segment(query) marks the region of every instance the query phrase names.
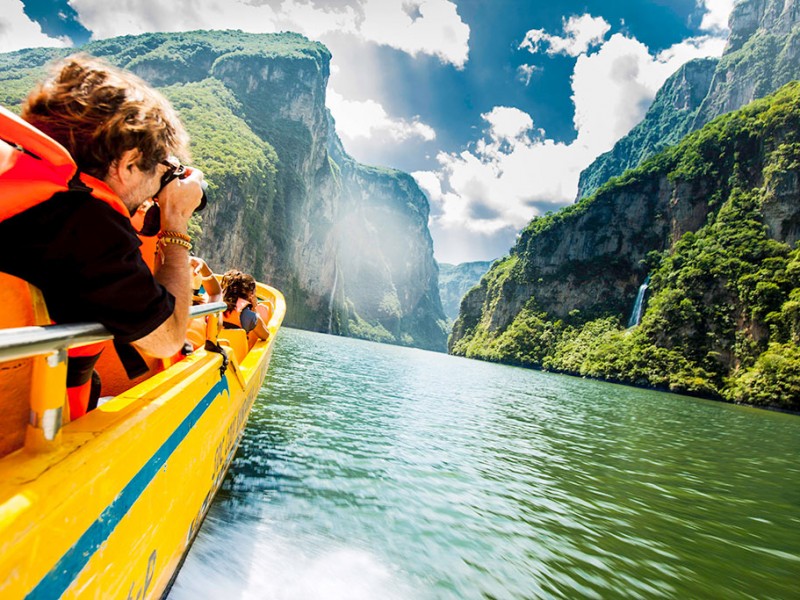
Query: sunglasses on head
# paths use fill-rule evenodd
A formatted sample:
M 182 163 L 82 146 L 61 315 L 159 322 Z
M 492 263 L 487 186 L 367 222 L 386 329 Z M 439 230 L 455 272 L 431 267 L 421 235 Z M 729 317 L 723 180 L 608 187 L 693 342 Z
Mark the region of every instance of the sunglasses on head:
M 160 186 L 158 191 L 153 198 L 154 202 L 147 211 L 145 215 L 142 227 L 139 233 L 144 236 L 149 237 L 156 235 L 160 229 L 160 207 L 158 203 L 157 197 L 165 187 L 175 179 L 183 179 L 191 173 L 191 168 L 184 166 L 176 157 L 170 157 L 159 164 L 169 167 L 162 176 L 160 182 Z M 207 185 L 204 180 L 202 183 L 202 197 L 200 203 L 194 212 L 200 212 L 206 207 L 207 203 L 206 189 Z

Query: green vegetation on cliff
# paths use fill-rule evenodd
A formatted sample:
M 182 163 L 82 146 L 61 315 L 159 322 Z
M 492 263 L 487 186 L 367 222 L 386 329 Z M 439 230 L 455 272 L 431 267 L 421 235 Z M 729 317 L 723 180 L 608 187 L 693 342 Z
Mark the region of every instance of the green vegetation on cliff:
M 553 215 L 533 221 L 524 232 L 510 258 L 496 264 L 473 293 L 482 302 L 478 312 L 461 314 L 450 349 L 456 354 L 708 396 L 734 401 L 799 410 L 800 402 L 800 250 L 796 246 L 800 233 L 800 83 L 795 82 L 739 111 L 721 117 L 623 177 L 611 180 L 594 196 Z M 672 189 L 690 189 L 691 207 L 703 209 L 706 219 L 696 231 L 688 231 L 667 248 L 653 247 L 643 265 L 651 274 L 647 307 L 640 325 L 626 331 L 627 314 L 609 309 L 605 314 L 584 314 L 578 309 L 560 317 L 536 300 L 541 293 L 526 277 L 533 257 L 528 250 L 537 237 L 551 233 L 567 237 L 577 218 L 591 213 L 599 203 L 622 198 L 627 191 L 658 179 L 668 181 Z M 512 293 L 522 284 L 533 290 L 524 302 Z M 504 311 L 512 313 L 506 325 L 499 315 Z
M 716 117 L 739 108 L 751 101 L 768 95 L 787 83 L 800 78 L 800 0 L 741 0 L 736 2 L 730 20 L 731 31 L 727 46 L 721 58 L 696 59 L 687 63 L 668 79 L 657 94 L 643 121 L 615 144 L 612 150 L 601 155 L 580 174 L 578 198 L 590 196 L 611 177 L 621 175 L 625 170 L 639 166 L 647 158 L 678 142 L 688 133 L 698 130 Z
M 198 83 L 176 84 L 162 90 L 179 113 L 192 139 L 192 161 L 202 167 L 209 184 L 208 193 L 217 198 L 238 189 L 245 202 L 236 205 L 225 204 L 226 211 L 218 202 L 213 208 L 214 218 L 208 227 L 217 230 L 212 233 L 212 239 L 222 239 L 242 212 L 242 223 L 248 228 L 248 238 L 255 247 L 256 263 L 264 259 L 263 246 L 269 241 L 260 228 L 263 223 L 262 214 L 272 214 L 276 193 L 277 156 L 273 147 L 256 136 L 241 118 L 241 106 L 228 89 L 215 79 L 206 79 Z M 202 237 L 202 213 L 193 218 L 191 235 L 197 239 Z

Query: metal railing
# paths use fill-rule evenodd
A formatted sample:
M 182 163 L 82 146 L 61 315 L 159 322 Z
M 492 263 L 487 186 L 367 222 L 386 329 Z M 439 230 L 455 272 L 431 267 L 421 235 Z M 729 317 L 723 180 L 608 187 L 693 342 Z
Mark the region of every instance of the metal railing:
M 102 341 L 113 339 L 113 335 L 103 326 L 97 323 L 81 323 L 76 324 L 22 327 L 0 330 L 0 362 L 25 358 L 62 351 L 69 348 L 82 346 Z M 190 307 L 190 319 L 221 312 L 226 309 L 226 305 L 223 301 Z

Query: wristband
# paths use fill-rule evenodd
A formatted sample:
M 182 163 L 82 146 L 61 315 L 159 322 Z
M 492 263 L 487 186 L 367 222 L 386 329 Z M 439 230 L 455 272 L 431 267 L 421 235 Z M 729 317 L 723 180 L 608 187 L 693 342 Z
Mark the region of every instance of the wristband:
M 189 235 L 185 234 L 175 231 L 160 231 L 157 236 L 159 240 L 165 238 L 177 238 L 183 240 L 187 242 L 191 242 L 191 238 Z
M 156 258 L 160 260 L 160 264 L 164 265 L 165 257 L 164 248 L 165 250 L 166 245 L 171 244 L 183 247 L 189 251 L 192 249 L 192 244 L 184 239 L 176 237 L 164 236 L 158 239 L 156 247 Z
M 179 238 L 173 237 L 165 237 L 160 238 L 158 242 L 162 247 L 171 244 L 181 246 L 187 249 L 191 251 L 192 245 L 189 241 Z

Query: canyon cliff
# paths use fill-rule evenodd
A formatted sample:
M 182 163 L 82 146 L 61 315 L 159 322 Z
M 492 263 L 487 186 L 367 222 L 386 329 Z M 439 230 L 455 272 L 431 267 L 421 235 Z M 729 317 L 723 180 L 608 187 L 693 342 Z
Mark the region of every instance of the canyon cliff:
M 679 141 L 687 134 L 701 128 L 719 115 L 732 111 L 775 91 L 786 83 L 800 78 L 800 0 L 744 0 L 736 4 L 729 20 L 730 32 L 728 42 L 721 58 L 709 58 L 690 61 L 669 78 L 658 92 L 644 119 L 608 152 L 601 155 L 581 173 L 577 198 L 589 197 L 609 179 L 641 164 L 644 160 Z
M 439 262 L 439 290 L 445 314 L 452 322 L 458 317 L 461 300 L 465 294 L 479 282 L 481 278 L 489 269 L 492 263 L 488 261 L 476 261 L 453 265 Z
M 552 215 L 535 219 L 524 229 L 510 255 L 499 261 L 464 299 L 449 342 L 452 353 L 761 405 L 800 410 L 800 248 L 800 85 L 796 81 L 738 111 L 724 115 L 619 178 L 612 179 L 594 195 Z M 650 276 L 645 313 L 639 326 L 625 330 L 639 287 Z

